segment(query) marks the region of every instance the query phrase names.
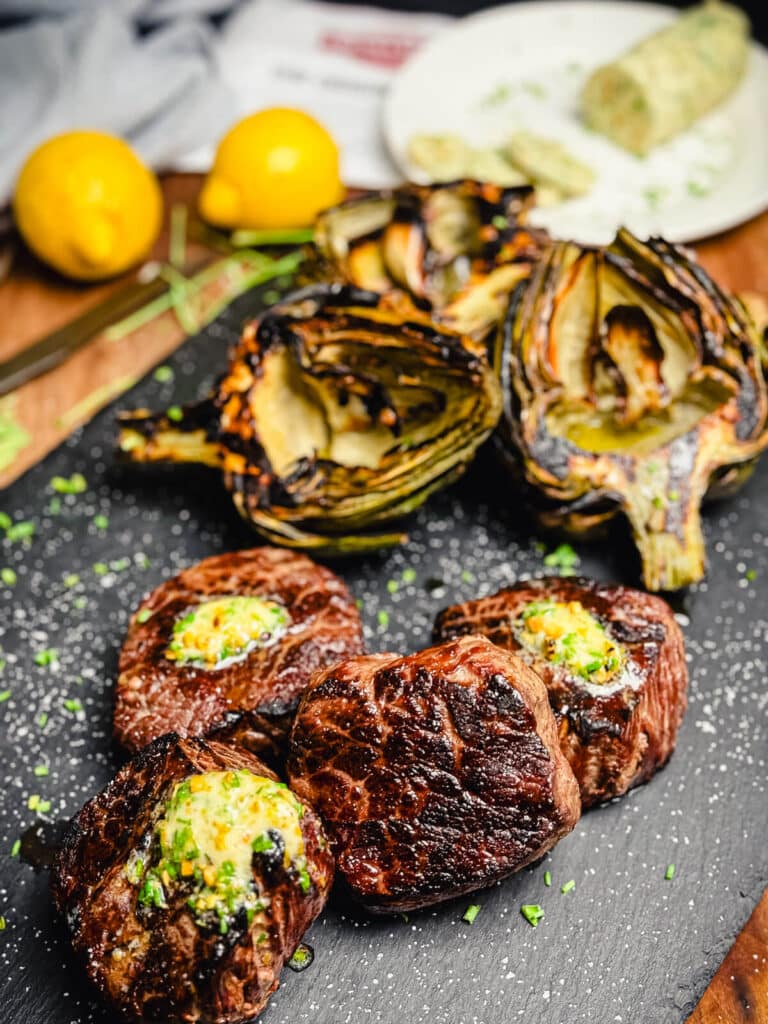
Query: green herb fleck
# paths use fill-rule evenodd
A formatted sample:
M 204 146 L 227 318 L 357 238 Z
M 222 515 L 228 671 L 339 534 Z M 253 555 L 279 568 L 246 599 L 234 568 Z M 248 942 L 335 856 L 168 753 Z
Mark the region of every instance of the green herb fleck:
M 417 575 L 416 570 L 410 567 L 404 569 L 401 577 L 404 584 L 410 584 L 416 581 Z
M 20 851 L 21 845 L 21 841 L 18 837 L 12 845 L 10 852 L 10 857 L 17 857 Z
M 551 873 L 548 869 L 544 873 L 544 882 L 545 886 L 550 887 L 552 882 L 552 878 Z
M 481 905 L 477 904 L 473 904 L 468 907 L 463 915 L 462 920 L 469 924 L 473 924 L 481 909 Z
M 33 770 L 36 777 L 47 777 L 49 774 L 49 767 L 43 764 L 35 766 Z
M 98 576 L 102 576 L 106 575 L 109 571 L 109 567 L 106 563 L 102 562 L 96 562 L 93 566 L 94 573 Z
M 399 587 L 398 581 L 391 579 L 387 581 L 387 590 L 390 594 L 394 594 L 398 591 Z
M 651 504 L 658 509 L 663 509 L 666 503 L 663 497 L 659 495 L 653 497 Z
M 174 372 L 170 366 L 162 365 L 155 369 L 153 376 L 155 380 L 161 383 L 165 383 L 171 381 L 174 377 Z
M 0 703 L 5 703 L 10 699 L 12 695 L 12 691 L 10 689 L 6 689 L 0 692 Z
M 377 621 L 378 625 L 382 628 L 387 628 L 389 621 L 389 615 L 388 611 L 383 609 L 378 611 L 377 616 Z
M 289 961 L 289 966 L 290 966 L 296 969 L 302 969 L 307 966 L 311 960 L 311 954 L 309 948 L 303 944 L 300 944 L 294 952 Z
M 544 565 L 548 567 L 556 567 L 567 572 L 572 572 L 580 563 L 580 558 L 576 552 L 570 544 L 565 543 L 559 545 L 551 552 L 544 557 Z
M 465 569 L 461 574 L 461 578 L 462 582 L 467 583 L 472 583 L 474 580 L 474 575 L 470 571 Z
M 40 802 L 40 798 L 38 794 L 33 794 L 28 797 L 27 806 L 29 810 L 37 810 Z
M 123 557 L 109 563 L 109 568 L 115 572 L 120 572 L 129 568 L 131 563 L 129 558 Z
M 138 611 L 136 618 L 137 622 L 142 624 L 146 622 L 151 618 L 152 614 L 151 610 L 147 608 L 143 608 Z
M 538 923 L 544 916 L 544 910 L 537 904 L 527 904 L 521 906 L 521 913 L 532 927 L 537 927 Z
M 507 217 L 501 214 L 498 214 L 493 217 L 491 222 L 494 227 L 499 230 L 505 230 L 509 225 L 509 221 Z
M 48 514 L 53 515 L 57 515 L 61 512 L 62 504 L 60 497 L 54 496 L 50 501 L 48 505 L 46 510 Z
M 97 529 L 102 530 L 106 530 L 109 525 L 109 519 L 106 515 L 99 513 L 93 517 L 92 523 Z
M 566 894 L 572 891 L 575 887 L 576 882 L 572 879 L 565 883 L 561 888 L 561 893 Z
M 177 405 L 175 405 L 168 408 L 166 414 L 168 419 L 174 422 L 178 422 L 182 420 L 183 416 L 183 411 L 181 407 Z
M 310 875 L 306 867 L 300 867 L 298 874 L 298 878 L 300 887 L 303 893 L 308 893 L 312 884 Z
M 533 81 L 523 81 L 522 86 L 523 90 L 530 95 L 540 99 L 546 98 L 547 93 L 546 88 L 540 83 Z
M 11 587 L 15 585 L 17 581 L 17 574 L 11 567 L 4 567 L 0 572 L 0 578 L 6 586 Z
M 81 702 L 78 698 L 68 698 L 63 701 L 63 707 L 69 712 L 75 714 L 83 710 Z
M 260 853 L 266 852 L 272 849 L 274 845 L 274 842 L 268 833 L 264 833 L 252 841 L 251 847 L 254 853 Z
M 4 931 L 6 929 L 7 925 L 6 919 L 4 916 L 0 915 L 0 931 Z
M 40 713 L 37 720 L 37 724 L 40 729 L 44 729 L 48 722 L 49 718 L 48 713 L 44 711 Z
M 745 572 L 745 577 L 747 581 L 752 582 L 757 578 L 757 571 L 754 569 L 750 569 Z
M 35 533 L 35 524 L 30 521 L 20 521 L 10 526 L 6 532 L 6 538 L 12 542 L 31 539 Z
M 80 578 L 79 574 L 75 573 L 68 573 L 63 580 L 63 585 L 67 588 L 73 588 L 80 582 Z
M 88 602 L 86 596 L 78 596 L 73 603 L 73 608 L 80 610 L 84 609 L 87 605 Z
M 0 529 L 4 530 L 8 530 L 12 524 L 12 519 L 7 513 L 0 511 Z
M 675 502 L 679 501 L 680 497 L 680 493 L 676 490 L 670 490 L 668 495 L 671 502 Z
M 687 182 L 686 188 L 689 194 L 694 197 L 699 198 L 705 197 L 709 194 L 710 190 L 708 187 L 694 180 L 692 180 Z
M 49 648 L 37 652 L 34 657 L 34 661 L 36 665 L 43 667 L 51 666 L 58 662 L 58 653 L 57 649 Z
M 50 482 L 50 486 L 57 494 L 79 494 L 85 492 L 87 488 L 87 482 L 84 476 L 80 473 L 74 473 L 68 478 L 60 476 L 54 476 Z
M 674 878 L 676 869 L 675 865 L 676 864 L 672 863 L 667 866 L 664 877 L 666 881 L 670 881 Z

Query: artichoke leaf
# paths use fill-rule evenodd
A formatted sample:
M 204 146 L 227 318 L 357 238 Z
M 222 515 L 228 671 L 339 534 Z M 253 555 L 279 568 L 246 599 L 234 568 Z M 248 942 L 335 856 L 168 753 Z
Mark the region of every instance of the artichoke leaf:
M 621 511 L 629 522 L 642 560 L 645 583 L 651 589 L 677 589 L 701 578 L 706 564 L 699 508 L 705 497 L 730 492 L 747 478 L 759 453 L 768 445 L 768 403 L 756 328 L 740 304 L 729 299 L 686 252 L 656 238 L 644 243 L 622 230 L 613 245 L 603 251 L 555 242 L 528 281 L 515 290 L 498 336 L 494 356 L 504 392 L 504 410 L 499 442 L 509 462 L 520 467 L 539 500 L 542 521 L 584 533 Z
M 465 334 L 482 339 L 501 318 L 508 295 L 521 278 L 527 276 L 547 241 L 546 232 L 526 226 L 526 216 L 535 194 L 529 186 L 505 187 L 469 180 L 463 180 L 432 186 L 407 185 L 392 192 L 366 194 L 320 215 L 315 229 L 316 243 L 332 278 L 383 294 L 402 289 L 417 307 L 428 310 L 434 320 Z
M 176 422 L 143 412 L 122 417 L 120 444 L 125 457 L 134 461 L 202 461 L 220 468 L 238 511 L 264 536 L 277 543 L 331 553 L 362 551 L 404 542 L 406 535 L 400 530 L 381 532 L 378 527 L 409 514 L 433 493 L 458 477 L 496 424 L 501 410 L 501 391 L 481 343 L 435 323 L 399 294 L 383 296 L 346 286 L 313 286 L 285 298 L 247 326 L 213 395 L 198 406 L 176 411 Z M 177 441 L 187 426 L 192 439 L 184 450 Z

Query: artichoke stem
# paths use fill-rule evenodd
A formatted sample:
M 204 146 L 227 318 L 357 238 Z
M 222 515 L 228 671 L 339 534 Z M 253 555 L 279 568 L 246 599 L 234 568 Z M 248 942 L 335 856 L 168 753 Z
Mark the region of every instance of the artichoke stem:
M 674 591 L 701 580 L 705 576 L 706 565 L 705 548 L 700 511 L 701 495 L 689 496 L 687 505 L 680 509 L 669 509 L 659 514 L 666 522 L 660 529 L 656 524 L 653 517 L 637 516 L 631 508 L 626 510 L 642 562 L 644 586 L 650 591 Z M 673 529 L 668 519 L 673 511 L 680 530 Z
M 211 440 L 205 424 L 209 403 L 205 402 L 180 409 L 174 407 L 166 412 L 154 414 L 143 410 L 121 415 L 118 439 L 118 449 L 122 457 L 128 461 L 145 463 L 156 462 L 193 463 L 220 468 L 221 454 L 218 443 Z

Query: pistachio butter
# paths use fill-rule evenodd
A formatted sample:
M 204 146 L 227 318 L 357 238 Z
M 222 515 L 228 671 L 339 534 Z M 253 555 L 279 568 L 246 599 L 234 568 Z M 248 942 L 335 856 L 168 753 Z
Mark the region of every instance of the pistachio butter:
M 252 649 L 272 643 L 284 633 L 290 621 L 287 610 L 277 603 L 257 597 L 225 596 L 203 602 L 190 610 L 174 624 L 171 640 L 165 652 L 166 658 L 179 663 L 210 667 L 219 667 L 246 656 Z
M 565 602 L 542 600 L 530 602 L 524 609 L 518 622 L 517 637 L 525 647 L 554 664 L 562 664 L 573 674 L 591 683 L 604 684 L 617 674 L 624 661 L 623 649 L 608 634 L 604 625 L 577 600 Z
M 155 828 L 155 841 L 150 855 L 155 864 L 147 871 L 141 858 L 130 857 L 125 874 L 132 883 L 140 886 L 137 900 L 142 906 L 167 907 L 169 900 L 181 892 L 199 924 L 216 927 L 225 934 L 233 917 L 245 909 L 248 923 L 268 905 L 269 899 L 258 891 L 253 874 L 254 856 L 279 857 L 284 869 L 294 871 L 297 883 L 304 893 L 310 888 L 301 823 L 304 808 L 285 785 L 244 770 L 211 772 L 194 775 L 176 785 Z

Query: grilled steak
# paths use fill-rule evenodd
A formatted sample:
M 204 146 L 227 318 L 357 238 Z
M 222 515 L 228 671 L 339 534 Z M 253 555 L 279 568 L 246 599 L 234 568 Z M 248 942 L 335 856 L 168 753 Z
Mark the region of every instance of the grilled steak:
M 131 1019 L 213 1022 L 225 1024 L 247 1020 L 259 1013 L 278 984 L 280 969 L 324 904 L 332 881 L 333 861 L 316 815 L 251 754 L 221 743 L 166 735 L 143 749 L 72 821 L 52 872 L 54 902 L 66 916 L 75 949 L 84 958 L 87 972 L 102 994 Z
M 364 650 L 359 613 L 343 581 L 305 556 L 277 548 L 263 547 L 208 558 L 160 585 L 133 615 L 120 659 L 113 727 L 118 741 L 132 753 L 163 733 L 174 731 L 181 735 L 201 735 L 232 712 L 249 711 L 250 749 L 264 756 L 276 753 L 287 734 L 295 704 L 313 672 Z
M 477 632 L 527 660 L 544 680 L 559 728 L 561 746 L 580 785 L 584 807 L 612 798 L 647 780 L 667 761 L 675 747 L 676 735 L 686 707 L 687 672 L 682 634 L 668 605 L 658 597 L 622 586 L 613 586 L 585 579 L 555 577 L 522 582 L 488 597 L 444 609 L 435 620 L 434 637 L 437 642 Z
M 578 787 L 558 745 L 556 727 L 542 682 L 525 663 L 480 637 L 468 637 L 405 657 L 383 654 L 354 658 L 317 674 L 302 697 L 292 729 L 288 769 L 292 787 L 319 811 L 333 844 L 339 870 L 353 895 L 374 912 L 391 912 L 420 908 L 487 886 L 540 857 L 576 825 L 580 809 Z

